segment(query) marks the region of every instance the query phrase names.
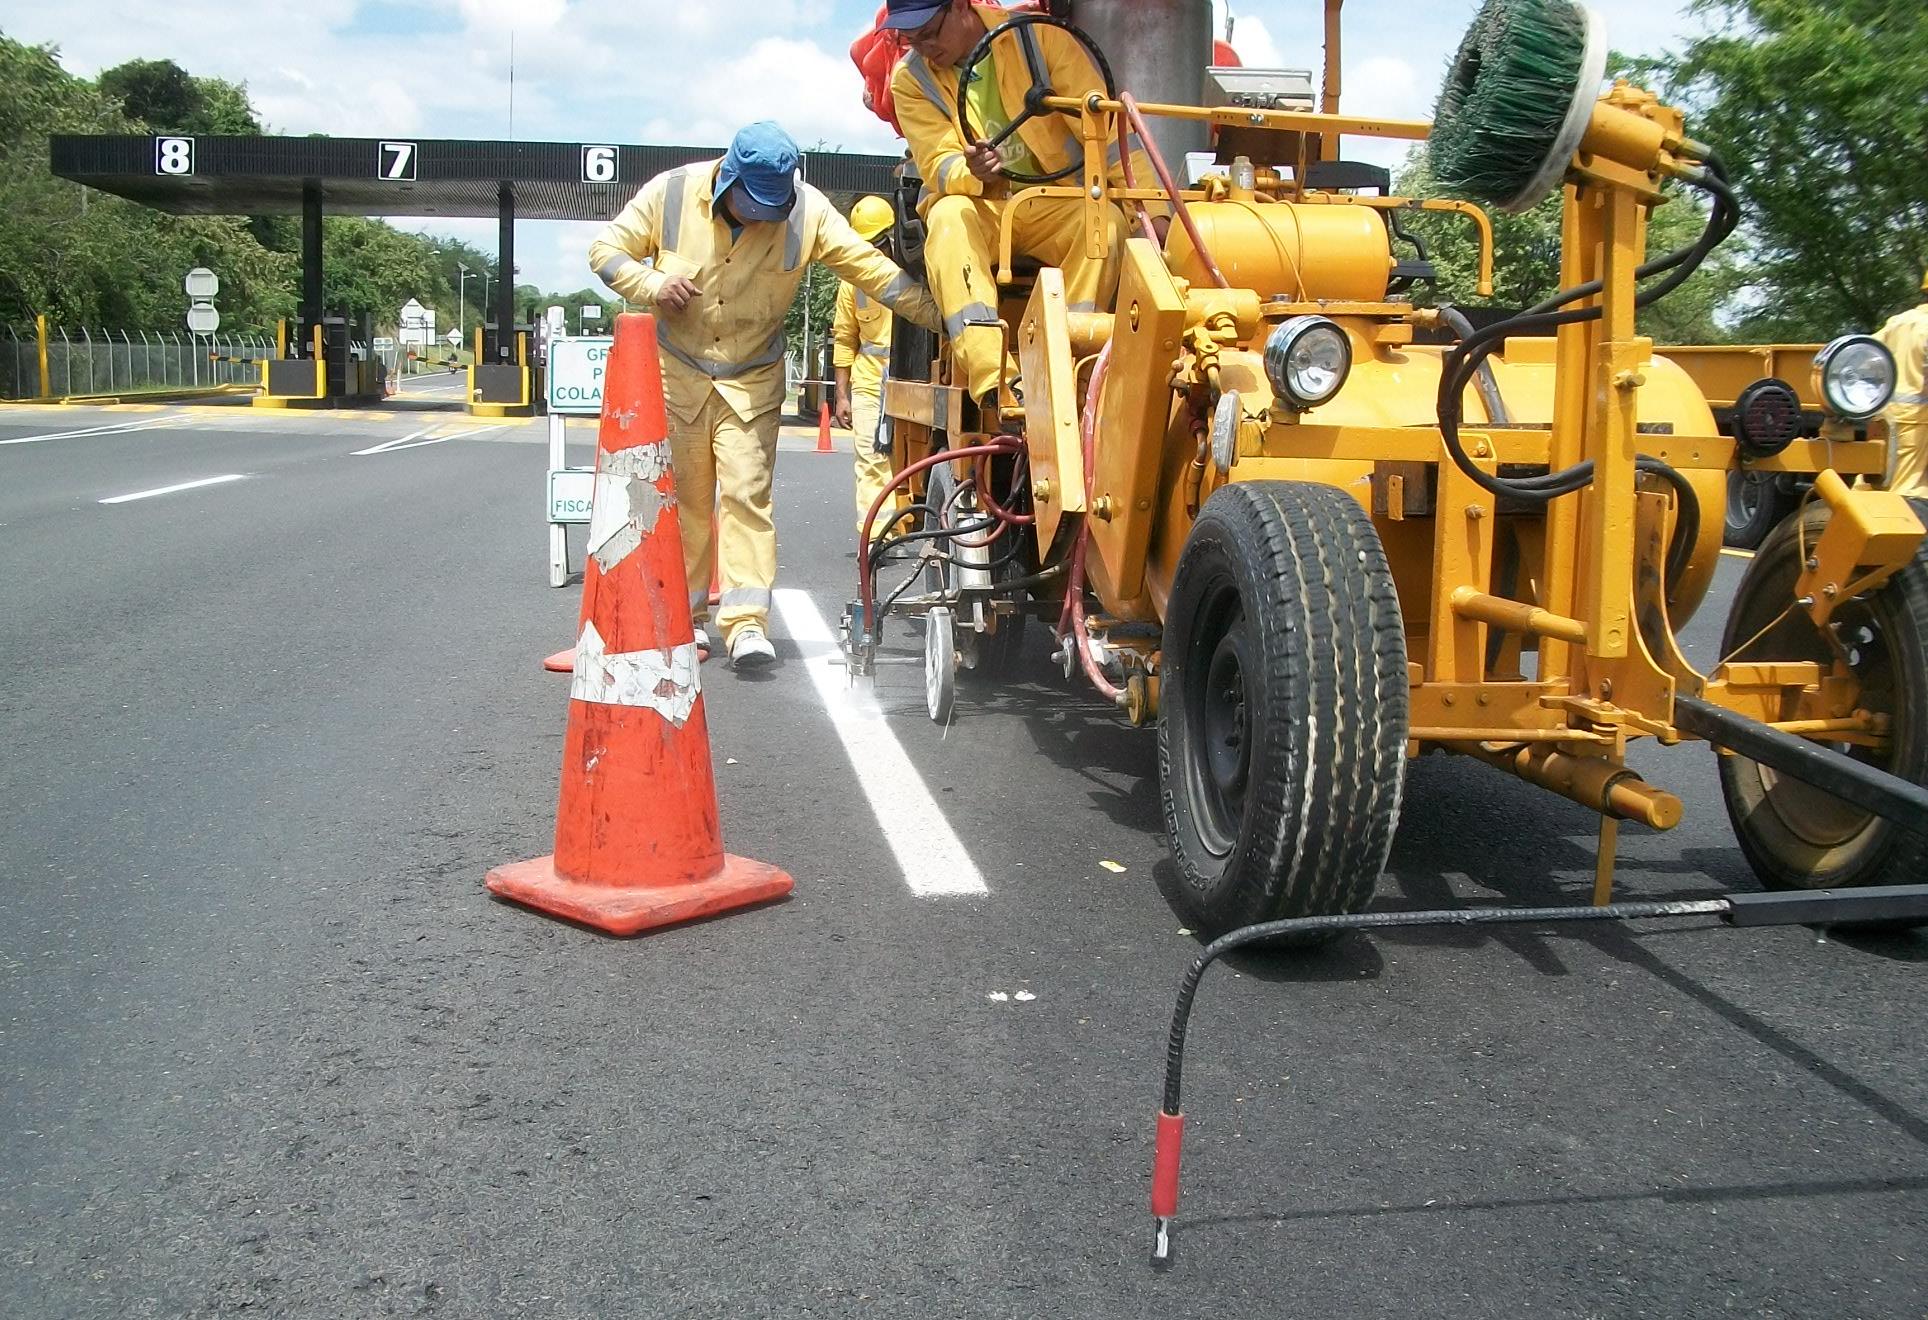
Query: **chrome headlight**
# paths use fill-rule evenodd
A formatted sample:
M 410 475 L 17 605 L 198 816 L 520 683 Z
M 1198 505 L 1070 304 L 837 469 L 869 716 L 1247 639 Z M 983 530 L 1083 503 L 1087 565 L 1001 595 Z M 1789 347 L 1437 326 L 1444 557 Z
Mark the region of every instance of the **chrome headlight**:
M 1839 337 L 1824 347 L 1814 358 L 1813 383 L 1829 412 L 1846 421 L 1867 420 L 1884 410 L 1893 395 L 1897 378 L 1896 365 L 1890 351 L 1872 336 L 1856 334 Z
M 1212 459 L 1221 472 L 1230 472 L 1237 459 L 1237 445 L 1241 408 L 1240 394 L 1234 390 L 1227 390 L 1222 394 L 1214 414 L 1210 432 Z
M 1327 403 L 1342 388 L 1351 367 L 1352 353 L 1349 338 L 1338 324 L 1323 316 L 1310 315 L 1291 318 L 1275 327 L 1267 338 L 1264 356 L 1266 374 L 1279 400 L 1297 412 Z

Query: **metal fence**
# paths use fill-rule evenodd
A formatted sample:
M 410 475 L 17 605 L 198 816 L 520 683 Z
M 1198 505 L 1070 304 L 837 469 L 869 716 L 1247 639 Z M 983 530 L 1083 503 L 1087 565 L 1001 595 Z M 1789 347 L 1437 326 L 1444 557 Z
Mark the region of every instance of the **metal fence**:
M 47 393 L 55 397 L 127 393 L 151 389 L 178 389 L 230 384 L 256 384 L 261 377 L 255 360 L 273 355 L 273 339 L 254 332 L 219 333 L 208 337 L 176 331 L 114 330 L 49 326 L 46 333 Z M 40 338 L 35 327 L 5 327 L 0 340 L 0 398 L 21 399 L 41 397 Z

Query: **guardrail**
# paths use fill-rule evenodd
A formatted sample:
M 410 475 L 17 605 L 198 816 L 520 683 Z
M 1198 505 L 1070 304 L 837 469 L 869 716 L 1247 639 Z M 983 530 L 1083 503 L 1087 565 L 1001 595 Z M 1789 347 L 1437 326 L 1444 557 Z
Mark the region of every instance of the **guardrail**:
M 249 331 L 200 336 L 177 331 L 116 330 L 85 327 L 0 326 L 0 398 L 14 400 L 257 384 L 260 376 L 255 360 L 273 355 L 273 337 Z

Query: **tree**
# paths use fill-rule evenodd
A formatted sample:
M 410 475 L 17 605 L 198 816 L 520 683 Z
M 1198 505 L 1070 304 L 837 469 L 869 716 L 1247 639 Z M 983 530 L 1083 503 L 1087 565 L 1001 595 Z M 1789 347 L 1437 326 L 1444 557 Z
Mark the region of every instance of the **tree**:
M 199 134 L 257 134 L 262 128 L 247 97 L 245 87 L 213 78 L 194 77 L 172 60 L 133 60 L 104 71 L 96 81 L 101 93 L 119 105 L 124 115 L 154 131 Z
M 1752 261 L 1741 331 L 1762 338 L 1818 340 L 1846 330 L 1867 330 L 1913 298 L 1928 258 L 1928 176 L 1923 154 L 1928 138 L 1928 5 L 1877 0 L 1695 0 L 1696 11 L 1724 20 L 1722 29 L 1689 43 L 1681 59 L 1661 64 L 1670 90 L 1690 110 L 1689 132 L 1717 147 L 1741 199 Z

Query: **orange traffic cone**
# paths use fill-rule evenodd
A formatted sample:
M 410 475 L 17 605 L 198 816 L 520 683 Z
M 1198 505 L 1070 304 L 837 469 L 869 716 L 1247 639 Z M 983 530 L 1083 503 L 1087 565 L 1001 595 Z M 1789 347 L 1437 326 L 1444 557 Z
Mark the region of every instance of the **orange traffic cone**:
M 654 322 L 648 315 L 619 315 L 606 373 L 597 470 L 553 855 L 491 869 L 485 882 L 494 894 L 619 936 L 785 896 L 794 881 L 774 866 L 724 854 L 677 519 Z
M 829 405 L 827 401 L 820 404 L 820 415 L 816 453 L 829 453 L 834 451 L 831 436 L 831 421 Z
M 542 663 L 543 670 L 550 672 L 568 673 L 573 671 L 575 652 L 573 648 L 554 653 L 546 657 Z

